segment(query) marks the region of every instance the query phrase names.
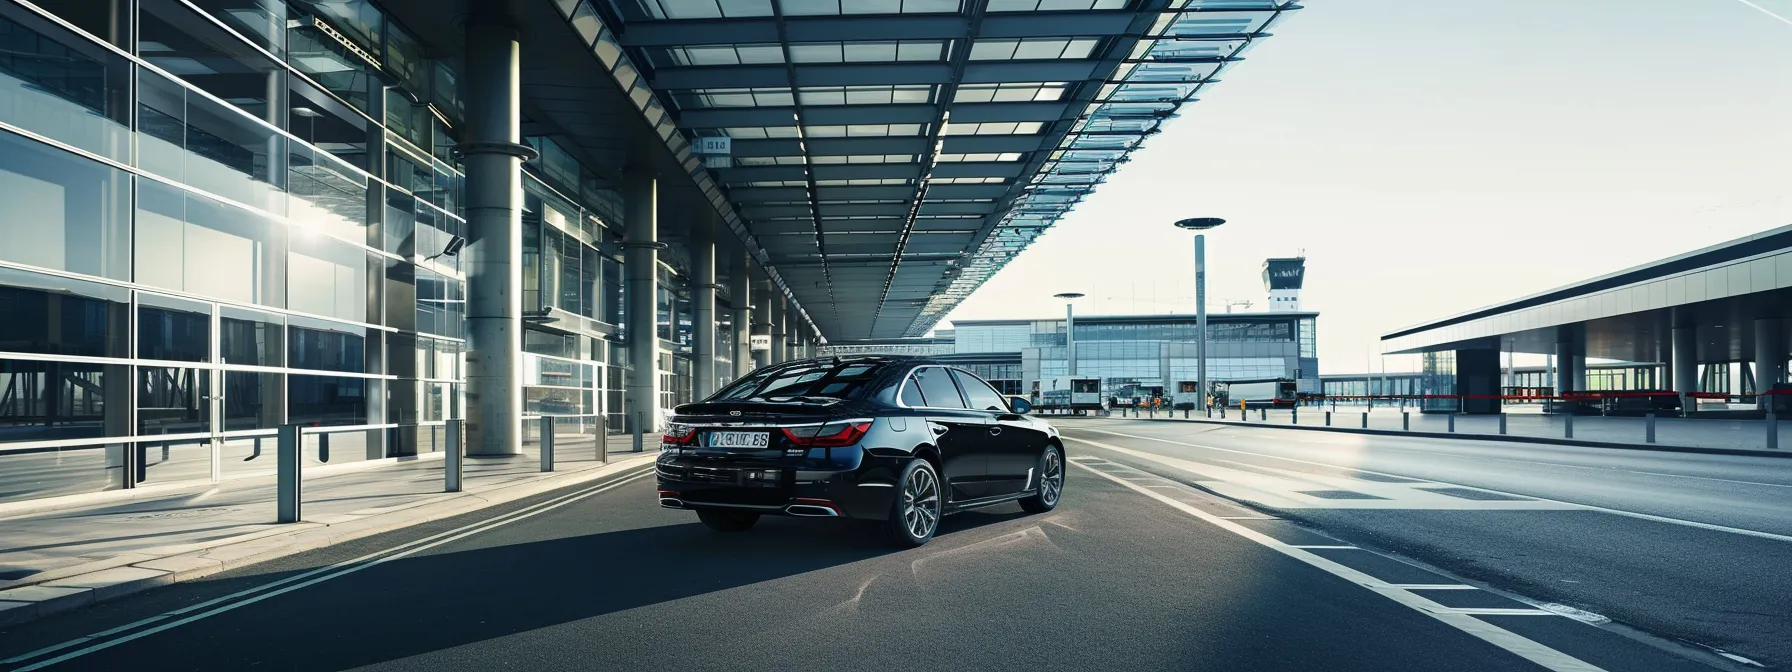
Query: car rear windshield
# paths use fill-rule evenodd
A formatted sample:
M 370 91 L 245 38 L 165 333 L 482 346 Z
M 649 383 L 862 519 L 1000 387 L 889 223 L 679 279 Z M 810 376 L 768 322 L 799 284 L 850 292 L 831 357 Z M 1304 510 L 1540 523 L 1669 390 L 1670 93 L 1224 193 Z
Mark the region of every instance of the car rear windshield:
M 829 400 L 847 399 L 859 393 L 868 382 L 886 365 L 882 362 L 842 362 L 823 361 L 810 364 L 771 369 L 751 375 L 731 385 L 712 397 L 709 401 L 751 401 L 755 400 L 776 401 Z

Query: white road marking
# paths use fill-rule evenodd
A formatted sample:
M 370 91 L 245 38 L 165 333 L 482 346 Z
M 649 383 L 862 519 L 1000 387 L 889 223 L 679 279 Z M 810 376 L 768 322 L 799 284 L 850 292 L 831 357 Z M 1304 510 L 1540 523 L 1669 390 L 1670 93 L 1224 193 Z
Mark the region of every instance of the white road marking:
M 1391 584 L 1396 587 L 1407 590 L 1476 590 L 1476 587 L 1462 584 Z
M 1433 480 L 1432 482 L 1516 497 L 1528 498 L 1540 502 L 1547 502 L 1651 521 L 1786 542 L 1792 542 L 1792 535 L 1786 535 L 1675 518 L 1524 494 L 1515 493 L 1487 488 Z M 1137 439 L 1156 441 L 1171 444 L 1306 464 L 1399 478 L 1415 478 L 1409 476 L 1294 458 L 1183 442 L 1153 437 L 1134 435 L 1098 429 L 1085 429 L 1090 431 Z M 1139 452 L 1066 436 L 1072 440 L 1110 448 L 1125 453 Z
M 158 621 L 207 608 L 239 598 L 316 576 L 316 578 L 217 607 L 191 616 L 115 639 L 111 639 L 18 669 L 14 672 L 37 670 L 203 619 L 263 600 L 398 559 L 482 532 L 525 519 L 628 484 L 653 474 L 653 469 L 643 469 L 636 474 L 438 534 L 223 596 L 0 661 L 7 664 L 20 662 L 96 640 Z
M 1211 514 L 1162 494 L 1084 466 L 1076 464 L 1086 470 L 1232 533 L 1356 584 L 1550 670 L 1558 672 L 1603 672 L 1603 669 L 1458 610 L 1449 608 L 1367 574 L 1312 553 L 1280 542 L 1269 536 Z M 1065 438 L 1099 446 L 1103 444 L 1070 437 Z M 1555 615 L 1539 610 L 1528 610 L 1549 615 Z
M 1540 609 L 1514 608 L 1451 608 L 1448 613 L 1471 615 L 1509 615 L 1532 616 L 1560 616 L 1560 614 Z
M 1314 550 L 1362 550 L 1357 547 L 1348 545 L 1290 545 L 1291 548 Z

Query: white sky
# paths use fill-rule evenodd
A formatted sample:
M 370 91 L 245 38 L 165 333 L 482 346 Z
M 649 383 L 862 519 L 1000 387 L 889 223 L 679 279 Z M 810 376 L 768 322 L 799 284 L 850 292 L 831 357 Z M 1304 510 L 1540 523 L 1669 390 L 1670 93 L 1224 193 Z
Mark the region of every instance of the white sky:
M 1227 297 L 1267 304 L 1259 273 L 1262 259 L 1302 252 L 1308 257 L 1303 309 L 1320 311 L 1318 341 L 1322 372 L 1342 373 L 1382 367 L 1378 339 L 1384 333 L 1792 222 L 1792 25 L 1756 9 L 1792 17 L 1792 0 L 1311 0 L 1196 103 L 1188 106 L 1104 185 L 946 319 L 1052 317 L 1064 312 L 1052 293 L 1082 291 L 1079 314 L 1193 312 L 1192 236 L 1171 226 L 1179 218 L 1216 215 L 1230 222 L 1208 234 L 1209 310 L 1224 312 Z M 1413 369 L 1417 363 L 1389 356 L 1388 369 Z

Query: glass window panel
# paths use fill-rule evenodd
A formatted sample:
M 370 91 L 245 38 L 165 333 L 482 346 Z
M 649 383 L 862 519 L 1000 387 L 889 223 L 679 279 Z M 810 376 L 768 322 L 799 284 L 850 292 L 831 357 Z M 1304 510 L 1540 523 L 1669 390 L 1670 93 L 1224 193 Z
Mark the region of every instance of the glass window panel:
M 226 306 L 220 306 L 220 327 L 221 359 L 227 364 L 278 367 L 283 363 L 284 318 L 280 315 Z
M 268 92 L 284 88 L 284 69 L 237 36 L 178 0 L 140 0 L 137 52 L 143 59 L 190 84 L 240 108 L 249 114 L 275 124 L 279 123 L 278 109 L 269 110 Z
M 785 15 L 799 16 L 806 15 L 834 15 L 840 13 L 840 0 L 776 0 Z
M 1018 41 L 1011 39 L 982 39 L 974 42 L 969 56 L 970 60 L 1004 60 L 1013 58 Z
M 139 262 L 135 280 L 141 283 L 249 303 L 279 306 L 284 301 L 284 262 L 287 230 L 284 224 L 253 212 L 228 206 L 153 180 L 139 180 L 135 253 Z
M 352 240 L 361 241 L 366 239 L 368 186 L 366 177 L 332 155 L 295 143 L 290 153 L 288 182 L 290 191 L 289 216 L 297 226 L 312 232 L 325 232 Z
M 896 60 L 903 61 L 937 61 L 942 59 L 944 52 L 944 43 L 932 41 L 903 41 L 899 46 L 897 51 Z
M 290 319 L 288 341 L 288 364 L 290 368 L 313 369 L 348 372 L 365 372 L 365 356 L 364 349 L 367 333 L 365 328 L 294 317 Z
M 210 371 L 188 368 L 140 366 L 138 370 L 137 391 L 137 412 L 138 434 L 143 435 L 204 433 L 210 431 Z
M 0 3 L 0 120 L 118 161 L 130 160 L 129 110 L 131 69 L 128 60 L 12 3 Z M 90 3 L 72 2 L 70 9 Z
M 844 0 L 841 4 L 841 12 L 845 14 L 892 14 L 902 12 L 903 0 Z
M 896 60 L 897 52 L 897 42 L 849 42 L 843 44 L 842 50 L 845 62 L 875 62 Z
M 210 361 L 210 335 L 211 317 L 209 304 L 201 303 L 140 292 L 137 327 L 138 346 L 137 357 L 144 359 L 201 362 Z
M 0 332 L 0 351 L 53 355 L 70 355 L 92 357 L 125 357 L 128 353 L 128 333 L 129 293 L 124 288 L 0 267 Z
M 417 267 L 411 263 L 387 258 L 385 266 L 384 290 L 386 307 L 385 326 L 414 331 L 417 327 Z
M 368 399 L 375 381 L 364 378 L 310 375 L 289 375 L 288 400 L 288 422 L 316 426 L 347 426 L 369 424 Z
M 299 312 L 360 322 L 368 320 L 367 259 L 362 247 L 315 233 L 292 236 L 287 265 L 288 308 Z
M 112 0 L 53 0 L 45 2 L 38 2 L 37 5 L 99 39 L 123 48 L 129 48 L 126 26 L 130 25 L 129 4 Z
M 11 401 L 0 405 L 0 442 L 38 441 L 128 436 L 133 433 L 128 421 L 130 385 L 125 365 L 29 360 L 0 359 L 0 390 L 4 390 Z
M 428 93 L 426 67 L 423 47 L 418 40 L 396 24 L 387 22 L 384 65 L 399 78 L 401 84 L 413 94 L 420 97 Z
M 1012 56 L 1015 59 L 1053 59 L 1061 57 L 1064 53 L 1069 40 L 1059 39 L 1026 39 L 1020 41 Z
M 316 88 L 294 78 L 289 91 L 289 132 L 306 143 L 323 150 L 358 168 L 366 169 L 367 161 L 368 120 Z
M 186 0 L 246 38 L 277 56 L 283 56 L 285 52 L 286 29 L 289 10 L 285 0 Z
M 464 284 L 459 280 L 441 275 L 424 268 L 416 268 L 416 331 L 454 338 L 463 337 L 465 307 Z
M 226 371 L 224 375 L 224 388 L 222 395 L 224 411 L 223 431 L 233 431 L 277 428 L 281 422 L 280 408 L 277 402 L 284 379 L 283 374 L 262 372 Z
M 371 0 L 335 0 L 321 1 L 311 0 L 303 2 L 309 9 L 322 17 L 334 28 L 373 53 L 380 53 L 383 15 Z
M 285 159 L 285 139 L 277 131 L 246 116 L 242 112 L 209 99 L 147 69 L 139 69 L 138 165 L 143 169 L 241 203 L 273 212 L 283 212 L 282 197 L 275 182 L 284 172 L 277 164 Z
M 803 44 L 789 44 L 790 60 L 794 63 L 837 63 L 843 60 L 842 43 L 825 43 Z
M 289 63 L 296 69 L 362 111 L 372 110 L 370 103 L 373 93 L 380 84 L 381 76 L 373 66 L 331 37 L 324 34 L 308 22 L 301 22 L 289 32 Z
M 927 406 L 937 408 L 966 408 L 965 404 L 956 386 L 950 378 L 947 369 L 939 367 L 925 367 L 916 370 L 912 376 L 912 383 L 919 386 Z
M 0 217 L 0 259 L 55 269 L 125 280 L 130 279 L 129 225 L 130 179 L 124 171 L 9 133 L 0 132 L 0 202 L 5 204 L 8 216 Z

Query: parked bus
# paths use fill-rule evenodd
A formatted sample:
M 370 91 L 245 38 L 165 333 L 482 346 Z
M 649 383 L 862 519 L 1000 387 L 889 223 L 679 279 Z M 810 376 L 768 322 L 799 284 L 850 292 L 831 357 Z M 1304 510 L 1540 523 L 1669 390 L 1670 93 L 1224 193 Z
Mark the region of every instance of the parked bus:
M 1227 407 L 1236 408 L 1242 403 L 1247 408 L 1260 408 L 1271 407 L 1275 408 L 1294 407 L 1297 402 L 1297 382 L 1291 379 L 1290 378 L 1236 381 L 1228 381 L 1216 384 L 1216 403 Z
M 1061 376 L 1035 382 L 1035 388 L 1038 393 L 1038 402 L 1035 407 L 1051 412 L 1073 412 L 1079 414 L 1090 411 L 1098 411 L 1104 408 L 1100 391 L 1100 378 Z
M 1198 381 L 1178 381 L 1175 387 L 1175 391 L 1172 397 L 1172 408 L 1176 410 L 1192 410 L 1200 408 L 1201 394 L 1197 392 Z M 1210 390 L 1218 385 L 1210 382 Z M 1216 394 L 1213 399 L 1219 399 Z

